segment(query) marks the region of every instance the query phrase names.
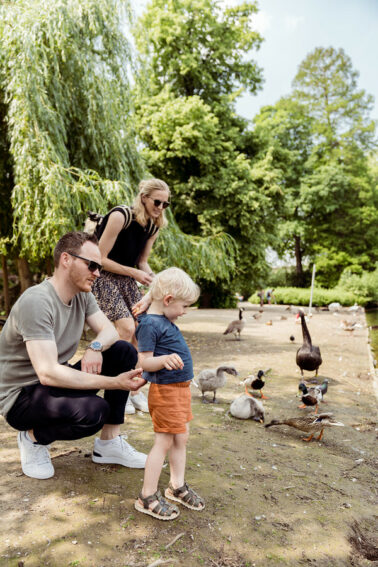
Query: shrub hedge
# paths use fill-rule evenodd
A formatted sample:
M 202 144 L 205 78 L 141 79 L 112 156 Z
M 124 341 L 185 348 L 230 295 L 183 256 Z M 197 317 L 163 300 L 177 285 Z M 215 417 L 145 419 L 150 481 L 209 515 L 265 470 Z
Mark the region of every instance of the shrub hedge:
M 319 287 L 314 288 L 312 305 L 317 306 L 327 305 L 333 302 L 338 302 L 344 306 L 350 306 L 356 304 L 364 306 L 371 302 L 371 298 L 351 291 L 347 291 L 338 287 L 331 289 L 327 289 Z M 278 304 L 308 305 L 310 301 L 310 297 L 311 289 L 309 288 L 279 287 L 274 289 L 274 295 Z M 255 292 L 248 300 L 250 303 L 259 304 L 259 298 Z

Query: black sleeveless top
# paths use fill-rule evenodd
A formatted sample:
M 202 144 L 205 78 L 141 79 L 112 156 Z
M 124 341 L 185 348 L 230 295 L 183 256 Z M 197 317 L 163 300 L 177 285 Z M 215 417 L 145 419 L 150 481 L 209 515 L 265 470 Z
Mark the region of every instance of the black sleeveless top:
M 141 226 L 134 218 L 134 213 L 133 215 L 133 219 L 127 228 L 121 230 L 111 250 L 108 255 L 108 258 L 124 266 L 135 267 L 139 257 L 143 250 L 149 238 L 158 231 L 157 227 L 150 221 L 146 227 Z M 101 226 L 101 233 L 104 230 L 109 217 L 106 215 Z M 126 219 L 126 215 L 123 209 L 115 207 L 111 212 L 118 210 L 124 214 Z

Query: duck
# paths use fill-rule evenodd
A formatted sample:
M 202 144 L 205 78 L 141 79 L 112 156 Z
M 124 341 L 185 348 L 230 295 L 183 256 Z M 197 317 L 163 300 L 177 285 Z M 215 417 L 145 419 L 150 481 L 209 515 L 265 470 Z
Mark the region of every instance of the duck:
M 313 438 L 314 434 L 319 432 L 319 436 L 315 439 L 319 441 L 322 439 L 324 428 L 334 426 L 344 426 L 344 424 L 336 421 L 331 413 L 325 413 L 317 415 L 311 414 L 306 416 L 289 418 L 282 420 L 273 420 L 264 427 L 269 427 L 277 425 L 287 425 L 310 434 L 308 438 L 303 438 L 303 440 L 309 442 Z
M 343 320 L 340 325 L 341 328 L 346 331 L 354 331 L 357 325 L 357 323 L 356 322 L 352 322 L 345 320 Z
M 297 350 L 296 357 L 296 364 L 300 367 L 302 378 L 303 376 L 303 370 L 311 371 L 315 370 L 316 372 L 315 376 L 317 376 L 319 367 L 322 363 L 322 359 L 319 347 L 312 344 L 311 337 L 306 324 L 304 311 L 300 310 L 299 315 L 301 320 L 303 339 L 303 345 Z
M 240 306 L 239 311 L 239 319 L 233 321 L 232 320 L 223 334 L 226 335 L 232 333 L 234 334 L 236 339 L 238 338 L 240 341 L 240 335 L 245 325 L 245 321 L 243 318 L 243 314 L 244 308 Z
M 256 377 L 253 375 L 248 376 L 244 381 L 246 394 L 250 395 L 253 397 L 252 395 L 248 393 L 247 387 L 249 386 L 252 390 L 259 390 L 261 399 L 268 399 L 262 392 L 263 387 L 265 386 L 265 382 L 264 377 L 266 375 L 264 371 L 263 370 L 259 370 Z
M 245 393 L 238 397 L 231 403 L 229 413 L 234 417 L 241 419 L 252 419 L 257 422 L 264 423 L 265 419 L 265 411 L 262 403 L 254 398 L 249 394 Z
M 234 366 L 222 365 L 218 367 L 213 369 L 205 369 L 200 372 L 197 377 L 197 382 L 193 380 L 194 385 L 200 389 L 202 393 L 202 403 L 217 403 L 216 396 L 216 391 L 220 388 L 224 386 L 226 382 L 226 373 L 237 377 L 238 373 Z M 205 392 L 214 392 L 213 396 L 213 400 L 210 401 L 205 398 Z
M 303 408 L 311 406 L 315 406 L 315 415 L 318 410 L 318 404 L 323 401 L 323 397 L 326 393 L 328 389 L 328 379 L 325 379 L 321 385 L 316 386 L 308 388 L 304 382 L 301 382 L 298 387 L 302 394 L 301 398 L 303 403 L 299 408 Z

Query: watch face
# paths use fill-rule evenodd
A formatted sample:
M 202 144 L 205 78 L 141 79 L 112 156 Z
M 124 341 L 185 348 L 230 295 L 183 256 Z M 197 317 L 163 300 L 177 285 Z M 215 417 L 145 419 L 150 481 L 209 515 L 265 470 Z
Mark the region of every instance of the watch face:
M 89 345 L 92 350 L 97 351 L 101 351 L 102 349 L 102 344 L 98 341 L 94 341 Z

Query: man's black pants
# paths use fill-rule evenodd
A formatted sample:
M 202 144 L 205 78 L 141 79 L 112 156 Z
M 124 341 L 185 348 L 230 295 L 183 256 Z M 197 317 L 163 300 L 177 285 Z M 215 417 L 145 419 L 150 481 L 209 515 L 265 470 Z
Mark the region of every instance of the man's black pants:
M 72 440 L 90 436 L 100 430 L 104 424 L 123 424 L 125 407 L 129 392 L 122 390 L 105 390 L 103 398 L 97 395 L 98 390 L 82 390 L 45 386 L 39 383 L 31 386 L 24 387 L 6 417 L 8 423 L 14 428 L 21 431 L 32 430 L 38 443 L 45 445 L 57 440 Z M 103 362 L 101 374 L 108 376 L 116 376 L 121 373 L 135 368 L 137 361 L 137 353 L 133 345 L 125 341 L 118 341 L 107 350 L 103 352 Z M 71 367 L 81 370 L 81 360 Z

